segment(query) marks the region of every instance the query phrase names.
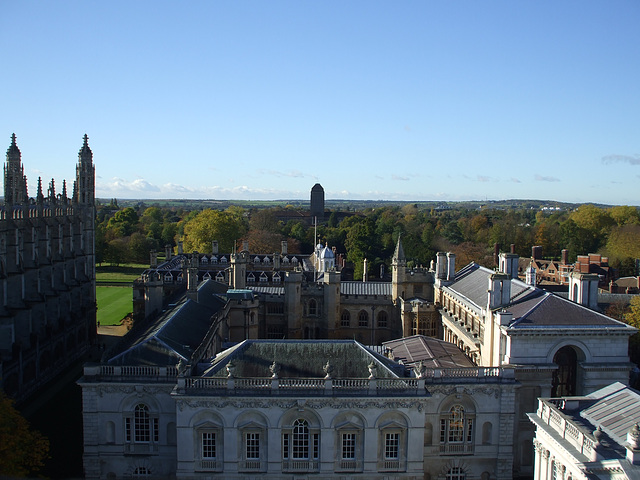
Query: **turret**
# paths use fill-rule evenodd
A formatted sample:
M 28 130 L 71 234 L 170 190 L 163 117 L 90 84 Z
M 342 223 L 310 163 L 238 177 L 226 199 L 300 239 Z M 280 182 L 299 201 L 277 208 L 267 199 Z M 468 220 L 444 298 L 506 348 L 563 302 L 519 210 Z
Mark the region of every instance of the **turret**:
M 26 203 L 28 199 L 26 176 L 24 174 L 24 168 L 21 163 L 21 153 L 16 143 L 16 136 L 14 132 L 11 138 L 12 141 L 6 155 L 6 162 L 4 168 L 4 183 L 5 205 L 17 205 Z
M 95 205 L 95 168 L 93 164 L 93 155 L 88 143 L 88 136 L 85 134 L 83 138 L 83 145 L 79 152 L 79 158 L 76 170 L 76 198 L 73 200 L 80 205 Z
M 569 299 L 575 302 L 594 310 L 597 309 L 597 298 L 599 278 L 597 274 L 590 274 L 586 273 L 572 272 L 569 277 Z
M 405 296 L 406 268 L 406 259 L 400 237 L 399 235 L 394 254 L 392 258 L 392 295 L 394 303 L 399 298 Z
M 510 304 L 511 288 L 511 278 L 506 273 L 494 273 L 489 277 L 488 300 L 488 308 L 491 310 Z

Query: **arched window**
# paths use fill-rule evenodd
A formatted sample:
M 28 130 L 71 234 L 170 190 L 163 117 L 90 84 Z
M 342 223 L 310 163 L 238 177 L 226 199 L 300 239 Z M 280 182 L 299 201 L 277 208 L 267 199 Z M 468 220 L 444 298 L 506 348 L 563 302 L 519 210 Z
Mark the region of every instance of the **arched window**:
M 304 420 L 298 420 L 294 421 L 292 440 L 292 459 L 309 459 L 309 432 L 308 423 Z
M 140 404 L 135 407 L 134 416 L 134 428 L 135 442 L 149 442 L 151 437 L 150 433 L 150 424 L 149 411 L 147 406 L 143 404 Z
M 147 467 L 142 466 L 135 468 L 135 469 L 132 474 L 132 476 L 137 478 L 144 477 L 150 477 L 151 475 L 151 471 Z
M 130 445 L 130 449 L 139 450 L 133 446 L 139 444 L 147 444 L 147 447 L 142 447 L 143 451 L 147 451 L 147 449 L 154 449 L 154 444 L 159 443 L 159 435 L 158 416 L 151 414 L 148 406 L 142 403 L 135 405 L 132 413 L 125 417 L 125 443 Z
M 555 397 L 576 395 L 577 352 L 572 346 L 564 346 L 558 350 L 554 356 L 553 361 L 558 367 L 553 374 L 551 396 Z
M 388 316 L 386 311 L 380 311 L 378 314 L 378 319 L 377 321 L 378 327 L 382 328 L 386 328 L 388 323 Z
M 454 467 L 450 469 L 449 469 L 446 476 L 446 480 L 464 480 L 466 479 L 466 475 L 462 468 L 460 467 Z
M 310 427 L 309 423 L 306 419 L 297 418 L 290 427 L 283 429 L 282 444 L 283 466 L 283 470 L 288 471 L 316 471 L 319 467 L 318 463 L 320 451 L 320 436 L 318 430 Z
M 344 327 L 349 327 L 350 325 L 350 312 L 347 310 L 343 310 L 341 314 L 341 326 Z
M 368 325 L 368 314 L 365 310 L 361 310 L 358 315 L 358 323 L 359 327 L 367 327 Z
M 454 404 L 446 414 L 442 415 L 440 422 L 440 435 L 441 453 L 454 454 L 473 453 L 474 427 L 474 416 L 465 410 L 462 405 Z

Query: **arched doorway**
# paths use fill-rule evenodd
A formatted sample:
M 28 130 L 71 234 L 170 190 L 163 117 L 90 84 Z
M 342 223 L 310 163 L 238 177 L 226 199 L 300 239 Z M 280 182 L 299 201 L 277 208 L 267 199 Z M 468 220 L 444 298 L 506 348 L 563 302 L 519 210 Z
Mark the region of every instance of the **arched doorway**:
M 576 395 L 577 363 L 578 359 L 576 350 L 570 346 L 564 346 L 557 351 L 552 360 L 559 368 L 553 373 L 551 395 L 552 397 L 556 397 Z

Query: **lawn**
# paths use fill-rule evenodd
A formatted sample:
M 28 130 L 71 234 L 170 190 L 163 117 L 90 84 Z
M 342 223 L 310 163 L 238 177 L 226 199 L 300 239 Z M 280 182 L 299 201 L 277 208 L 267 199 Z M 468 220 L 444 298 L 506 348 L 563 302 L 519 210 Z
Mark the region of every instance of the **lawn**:
M 149 268 L 149 266 L 145 264 L 123 264 L 118 266 L 108 265 L 100 265 L 96 266 L 96 281 L 98 285 L 106 283 L 108 284 L 121 283 L 131 284 L 136 278 L 138 278 L 145 269 Z
M 133 311 L 132 298 L 132 287 L 96 286 L 97 306 L 98 306 L 97 315 L 97 321 L 102 325 L 119 325 L 122 319 Z

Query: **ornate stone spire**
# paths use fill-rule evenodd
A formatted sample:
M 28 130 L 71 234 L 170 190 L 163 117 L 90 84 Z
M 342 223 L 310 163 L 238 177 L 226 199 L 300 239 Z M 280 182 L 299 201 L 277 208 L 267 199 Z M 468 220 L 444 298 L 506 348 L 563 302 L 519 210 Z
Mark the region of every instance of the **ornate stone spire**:
M 88 136 L 85 134 L 83 138 L 83 144 L 79 152 L 79 158 L 76 170 L 76 191 L 73 201 L 83 205 L 93 205 L 95 202 L 95 169 L 92 162 L 93 156 L 92 152 L 88 144 Z
M 398 238 L 396 248 L 394 254 L 392 258 L 392 264 L 397 265 L 405 265 L 406 263 L 406 259 L 405 255 L 401 241 L 401 235 L 399 235 Z
M 6 163 L 4 167 L 4 184 L 5 204 L 12 205 L 24 204 L 28 201 L 27 184 L 26 177 L 24 174 L 24 169 L 21 163 L 21 153 L 16 143 L 16 136 L 14 132 L 11 137 L 11 144 L 7 151 L 6 158 Z
M 44 201 L 44 197 L 42 187 L 42 181 L 41 177 L 38 177 L 38 183 L 36 200 L 38 204 L 42 204 Z

